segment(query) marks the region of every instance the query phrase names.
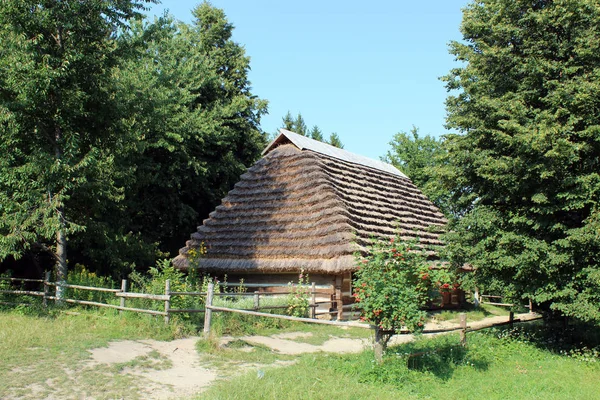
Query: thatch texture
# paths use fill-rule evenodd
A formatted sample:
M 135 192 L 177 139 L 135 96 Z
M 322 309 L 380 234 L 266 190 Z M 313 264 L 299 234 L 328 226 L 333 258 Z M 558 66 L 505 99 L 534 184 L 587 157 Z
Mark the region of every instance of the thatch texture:
M 396 174 L 357 163 L 349 155 L 342 159 L 307 148 L 301 149 L 291 140 L 285 141 L 290 134 L 286 133 L 279 137 L 277 146 L 270 145 L 268 153 L 245 173 L 216 209 L 191 237 L 174 262 L 178 268 L 189 268 L 188 251 L 205 243 L 207 255 L 199 260 L 199 266 L 202 270 L 228 272 L 295 272 L 301 269 L 314 273 L 337 273 L 355 270 L 354 251 L 364 249 L 373 236 L 392 237 L 399 230 L 402 237 L 408 239 L 418 236 L 424 245 L 441 245 L 437 233 L 431 231 L 431 227 L 444 225 L 446 221 L 437 208 L 400 171 Z

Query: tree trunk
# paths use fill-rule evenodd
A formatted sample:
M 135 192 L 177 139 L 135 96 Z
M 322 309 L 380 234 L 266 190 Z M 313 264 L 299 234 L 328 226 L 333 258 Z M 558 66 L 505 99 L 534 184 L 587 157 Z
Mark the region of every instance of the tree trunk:
M 67 264 L 67 242 L 66 235 L 64 231 L 63 214 L 62 206 L 58 211 L 61 222 L 61 227 L 56 234 L 56 278 L 57 282 L 56 291 L 56 297 L 61 301 L 64 297 L 64 288 L 61 286 L 66 283 L 68 269 Z
M 56 279 L 57 283 L 56 290 L 56 296 L 60 302 L 64 297 L 64 288 L 62 285 L 66 283 L 68 269 L 67 264 L 67 241 L 65 225 L 64 206 L 60 205 L 56 210 L 59 222 L 59 228 L 56 233 Z M 60 141 L 62 138 L 62 132 L 58 125 L 55 129 L 55 156 L 57 161 L 61 160 L 62 156 L 62 152 L 60 146 Z

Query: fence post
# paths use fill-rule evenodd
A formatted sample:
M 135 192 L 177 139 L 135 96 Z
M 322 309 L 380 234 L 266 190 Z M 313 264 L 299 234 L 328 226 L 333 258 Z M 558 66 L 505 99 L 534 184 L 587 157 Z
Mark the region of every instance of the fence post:
M 512 329 L 514 325 L 514 312 L 512 311 L 510 311 L 509 316 L 509 325 Z
M 205 311 L 204 330 L 204 338 L 208 338 L 210 334 L 210 327 L 212 315 L 212 309 L 211 309 L 214 291 L 214 286 L 213 282 L 208 284 L 207 295 L 205 305 L 206 307 Z
M 335 292 L 337 312 L 337 320 L 340 321 L 343 319 L 343 300 L 342 296 L 343 296 L 342 290 L 343 280 L 343 275 L 337 275 L 335 279 Z
M 45 274 L 43 285 L 43 293 L 44 291 L 43 300 L 43 306 L 47 308 L 47 298 L 49 295 L 49 287 L 50 289 L 49 283 L 51 275 L 51 271 L 46 271 Z
M 254 309 L 255 311 L 259 309 L 260 307 L 260 297 L 259 292 L 258 290 L 254 292 Z
M 311 312 L 310 311 L 311 318 L 315 319 L 316 317 L 316 286 L 315 282 L 312 282 L 311 287 Z
M 479 307 L 481 302 L 479 290 L 478 288 L 475 288 L 474 295 L 474 305 L 475 307 Z
M 167 296 L 167 298 L 165 301 L 165 312 L 166 314 L 164 318 L 165 324 L 168 324 L 170 319 L 169 313 L 170 311 L 170 281 L 168 278 L 165 283 L 165 296 Z
M 460 342 L 461 346 L 466 346 L 466 337 L 467 321 L 467 317 L 466 313 L 461 313 L 460 316 L 460 325 L 461 329 L 460 334 Z
M 533 305 L 531 297 L 529 300 L 529 312 L 530 314 L 533 313 Z
M 121 292 L 124 293 L 127 291 L 127 280 L 123 279 L 122 281 L 121 288 Z M 125 307 L 125 301 L 126 301 L 125 297 L 120 297 L 120 307 Z M 122 314 L 123 310 L 119 310 L 119 314 Z

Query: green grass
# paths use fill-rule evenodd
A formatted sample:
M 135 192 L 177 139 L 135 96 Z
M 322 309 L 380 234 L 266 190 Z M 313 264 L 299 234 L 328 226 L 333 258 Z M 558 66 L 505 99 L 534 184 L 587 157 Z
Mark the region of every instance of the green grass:
M 501 307 L 490 305 L 482 305 L 476 308 L 471 305 L 467 304 L 465 309 L 432 311 L 429 316 L 437 321 L 447 321 L 455 323 L 459 323 L 459 316 L 462 312 L 467 314 L 467 321 L 478 321 L 488 317 L 497 316 L 509 316 L 509 308 Z
M 172 339 L 188 332 L 178 324 L 164 325 L 161 319 L 129 313 L 121 315 L 111 310 L 107 311 L 77 309 L 77 315 L 72 315 L 56 310 L 46 314 L 29 309 L 22 308 L 15 311 L 0 311 L 0 394 L 0 398 L 10 397 L 17 398 L 44 398 L 51 394 L 56 397 L 72 397 L 83 398 L 92 395 L 97 398 L 136 398 L 136 381 L 130 376 L 118 374 L 116 370 L 131 366 L 162 368 L 166 367 L 166 361 L 153 356 L 137 359 L 127 365 L 105 366 L 98 366 L 93 369 L 84 367 L 84 361 L 89 359 L 89 349 L 106 346 L 109 341 L 120 339 L 139 339 L 152 338 L 160 340 Z
M 265 399 L 285 397 L 291 399 L 349 399 L 366 398 L 389 399 L 396 398 L 419 399 L 465 399 L 469 398 L 502 399 L 597 399 L 600 385 L 597 379 L 600 369 L 597 357 L 568 357 L 557 351 L 557 347 L 544 345 L 546 336 L 529 333 L 525 330 L 492 329 L 468 334 L 468 344 L 466 348 L 459 346 L 457 335 L 448 335 L 414 342 L 390 348 L 381 366 L 375 365 L 372 351 L 366 351 L 358 355 L 333 355 L 321 354 L 300 356 L 292 367 L 266 368 L 261 379 L 255 370 L 232 380 L 219 382 L 197 398 L 202 399 Z

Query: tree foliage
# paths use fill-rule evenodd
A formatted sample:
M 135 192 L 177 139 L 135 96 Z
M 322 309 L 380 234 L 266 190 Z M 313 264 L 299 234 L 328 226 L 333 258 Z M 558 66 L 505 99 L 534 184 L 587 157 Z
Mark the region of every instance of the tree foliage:
M 123 195 L 122 187 L 115 183 L 114 155 L 121 142 L 118 127 L 118 106 L 115 101 L 111 70 L 119 62 L 114 33 L 136 15 L 144 3 L 136 1 L 74 1 L 49 2 L 27 1 L 4 1 L 0 10 L 0 163 L 0 260 L 10 255 L 18 257 L 30 249 L 40 249 L 56 254 L 58 278 L 64 280 L 67 270 L 66 242 L 69 236 L 83 232 L 95 216 L 102 212 L 103 204 L 120 200 Z
M 10 255 L 17 256 L 33 249 L 54 251 L 69 240 L 69 264 L 81 263 L 104 273 L 121 272 L 133 265 L 153 265 L 157 256 L 176 251 L 237 180 L 240 174 L 259 157 L 267 139 L 259 127 L 260 117 L 266 110 L 267 103 L 253 95 L 248 77 L 249 59 L 242 46 L 231 39 L 233 28 L 222 11 L 205 2 L 193 9 L 194 21 L 190 24 L 175 22 L 168 14 L 151 22 L 143 21 L 138 13 L 143 3 L 135 1 L 92 1 L 53 2 L 4 2 L 0 12 L 0 126 L 0 260 Z M 60 256 L 67 266 L 65 253 Z
M 289 111 L 282 118 L 282 123 L 281 128 L 294 132 L 303 136 L 309 137 L 315 140 L 323 142 L 342 149 L 344 146 L 338 134 L 334 132 L 330 134 L 330 136 L 328 140 L 324 138 L 323 133 L 319 127 L 315 125 L 309 130 L 300 112 L 295 119 Z M 275 132 L 275 138 L 279 133 L 280 132 Z
M 472 279 L 490 290 L 501 290 L 515 298 L 531 298 L 567 315 L 586 320 L 600 321 L 600 211 L 599 206 L 600 182 L 600 6 L 597 1 L 582 0 L 540 1 L 512 0 L 486 0 L 472 3 L 465 9 L 461 29 L 464 41 L 451 43 L 450 50 L 463 65 L 452 70 L 445 78 L 448 89 L 459 91 L 447 99 L 448 126 L 463 133 L 447 137 L 448 167 L 443 175 L 463 216 L 455 225 L 454 233 L 449 236 L 451 255 L 457 263 L 470 262 L 478 268 Z
M 417 128 L 413 127 L 410 132 L 400 132 L 395 135 L 390 143 L 391 148 L 383 159 L 405 173 L 411 180 L 447 217 L 451 217 L 454 213 L 450 199 L 450 193 L 442 184 L 439 178 L 440 170 L 443 166 L 443 156 L 447 154 L 442 140 L 429 135 L 420 136 Z

